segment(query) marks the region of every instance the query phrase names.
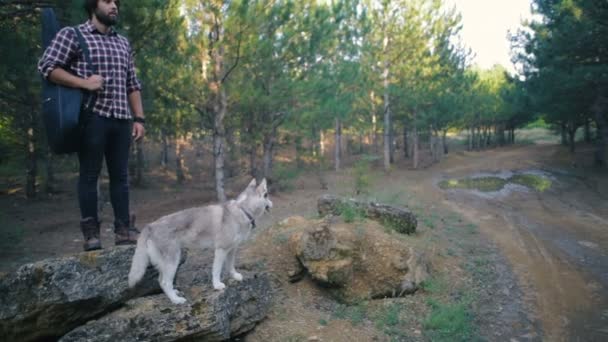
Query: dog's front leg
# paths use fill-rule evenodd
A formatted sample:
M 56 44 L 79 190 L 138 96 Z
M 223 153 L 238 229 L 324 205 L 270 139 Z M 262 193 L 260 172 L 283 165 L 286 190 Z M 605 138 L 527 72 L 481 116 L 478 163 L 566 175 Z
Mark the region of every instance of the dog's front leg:
M 221 276 L 223 265 L 226 259 L 228 253 L 227 250 L 220 248 L 216 248 L 214 255 L 214 261 L 212 271 L 212 280 L 213 286 L 215 290 L 222 290 L 226 287 L 224 283 L 221 282 Z
M 235 247 L 228 253 L 227 260 L 227 267 L 232 278 L 238 281 L 242 281 L 243 280 L 243 276 L 235 270 L 235 261 L 237 252 L 237 248 Z

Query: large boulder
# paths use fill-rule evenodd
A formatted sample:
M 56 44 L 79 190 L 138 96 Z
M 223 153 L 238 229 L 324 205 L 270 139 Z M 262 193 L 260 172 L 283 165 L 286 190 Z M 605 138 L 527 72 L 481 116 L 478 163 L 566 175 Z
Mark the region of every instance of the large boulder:
M 206 272 L 202 272 L 199 277 L 193 277 L 193 283 L 183 290 L 188 302 L 181 305 L 172 304 L 164 294 L 130 300 L 121 308 L 99 319 L 77 328 L 60 339 L 61 342 L 76 341 L 100 342 L 105 341 L 168 341 L 181 340 L 222 341 L 241 334 L 251 329 L 266 316 L 271 304 L 271 295 L 270 282 L 265 274 L 255 275 L 244 272 L 244 280 L 240 282 L 231 281 L 223 291 L 216 291 L 212 289 L 210 280 Z
M 135 289 L 129 289 L 126 282 L 134 250 L 134 246 L 113 248 L 79 254 L 60 258 L 48 259 L 38 262 L 24 265 L 13 273 L 5 274 L 0 277 L 0 334 L 5 341 L 26 341 L 57 338 L 76 327 L 117 307 L 129 299 L 160 291 L 156 272 L 149 270 L 139 286 Z
M 350 207 L 360 212 L 366 217 L 377 221 L 395 230 L 400 233 L 411 234 L 415 232 L 417 225 L 417 220 L 414 214 L 410 211 L 404 208 L 373 202 L 364 202 L 349 198 L 344 198 L 326 194 L 319 197 L 317 204 L 319 215 L 324 216 L 330 214 L 335 215 L 339 215 L 343 212 L 345 207 Z
M 377 222 L 369 221 L 353 224 L 339 221 L 329 216 L 319 220 L 292 219 L 286 221 L 299 226 L 290 237 L 289 246 L 301 265 L 316 282 L 325 287 L 339 300 L 346 302 L 355 302 L 359 300 L 401 296 L 415 292 L 428 276 L 428 263 L 422 253 L 416 252 L 408 241 L 406 236 L 389 232 Z M 293 274 L 300 273 L 294 270 Z

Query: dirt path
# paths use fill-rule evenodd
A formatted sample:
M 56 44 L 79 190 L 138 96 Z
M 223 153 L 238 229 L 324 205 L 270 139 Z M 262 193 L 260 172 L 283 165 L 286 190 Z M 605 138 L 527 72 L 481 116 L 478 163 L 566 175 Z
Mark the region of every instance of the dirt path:
M 555 164 L 555 155 L 561 151 L 558 146 L 535 146 L 477 153 L 463 153 L 434 168 L 436 179 L 471 177 L 483 173 L 494 173 L 513 171 L 544 170 L 554 181 L 550 189 L 541 193 L 520 188 L 491 193 L 484 193 L 468 190 L 447 190 L 447 203 L 469 220 L 476 223 L 484 234 L 497 244 L 511 263 L 525 294 L 525 299 L 535 310 L 536 317 L 541 321 L 546 339 L 553 341 L 608 341 L 608 220 L 608 200 L 600 194 L 606 194 L 605 179 L 577 175 L 563 165 Z

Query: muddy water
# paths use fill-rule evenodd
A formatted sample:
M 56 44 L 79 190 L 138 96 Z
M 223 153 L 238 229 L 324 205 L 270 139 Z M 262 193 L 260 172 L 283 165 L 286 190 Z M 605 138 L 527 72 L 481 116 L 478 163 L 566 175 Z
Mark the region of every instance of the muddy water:
M 608 341 L 608 201 L 596 193 L 592 192 L 579 180 L 562 176 L 555 176 L 552 187 L 546 191 L 541 192 L 518 187 L 508 187 L 500 191 L 483 193 L 473 190 L 446 190 L 447 204 L 480 226 L 480 230 L 497 244 L 509 260 L 519 279 L 526 301 L 533 307 L 538 319 L 542 322 L 545 338 L 549 341 Z M 457 172 L 462 178 L 464 169 Z

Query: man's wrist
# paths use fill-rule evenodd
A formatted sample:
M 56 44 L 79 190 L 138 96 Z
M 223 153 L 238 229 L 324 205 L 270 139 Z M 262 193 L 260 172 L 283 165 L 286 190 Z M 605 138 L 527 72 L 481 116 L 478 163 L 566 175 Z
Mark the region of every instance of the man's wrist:
M 141 124 L 145 124 L 145 118 L 142 116 L 134 116 L 133 121 Z

